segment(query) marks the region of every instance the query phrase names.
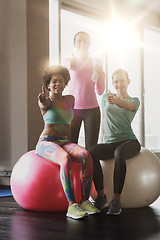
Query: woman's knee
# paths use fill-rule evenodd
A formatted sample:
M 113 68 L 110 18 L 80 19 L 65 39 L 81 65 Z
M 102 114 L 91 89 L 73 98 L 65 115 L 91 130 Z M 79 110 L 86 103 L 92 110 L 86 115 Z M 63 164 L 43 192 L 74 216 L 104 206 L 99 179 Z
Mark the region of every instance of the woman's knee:
M 86 163 L 90 163 L 89 164 L 91 163 L 92 165 L 92 157 L 89 151 L 84 149 L 83 148 L 79 155 L 82 160 L 82 162 L 81 160 L 82 164 L 86 165 Z
M 114 152 L 114 156 L 115 160 L 117 158 L 120 158 L 118 157 L 123 155 L 123 149 L 118 147 L 118 149 L 117 147 Z
M 89 151 L 93 159 L 97 159 L 99 152 L 99 145 L 97 144 L 93 145 L 89 150 Z
M 61 160 L 59 162 L 61 167 L 63 167 L 63 168 L 67 166 L 71 166 L 71 159 L 70 155 L 66 152 L 63 152 L 60 157 Z
M 81 153 L 81 165 L 83 170 L 88 172 L 89 176 L 91 174 L 92 176 L 93 172 L 93 164 L 92 157 L 90 153 L 89 151 L 88 153 L 88 151 L 84 149 Z
M 140 146 L 139 142 L 137 141 L 128 141 L 121 144 L 121 145 L 117 147 L 114 153 L 114 154 L 115 161 L 119 161 L 126 162 L 124 161 L 133 157 L 137 154 L 139 153 L 141 147 Z
M 126 161 L 126 157 L 125 154 L 126 156 L 125 149 L 123 148 L 119 148 L 119 147 L 115 150 L 114 155 L 115 162 L 124 163 L 126 163 L 125 159 Z

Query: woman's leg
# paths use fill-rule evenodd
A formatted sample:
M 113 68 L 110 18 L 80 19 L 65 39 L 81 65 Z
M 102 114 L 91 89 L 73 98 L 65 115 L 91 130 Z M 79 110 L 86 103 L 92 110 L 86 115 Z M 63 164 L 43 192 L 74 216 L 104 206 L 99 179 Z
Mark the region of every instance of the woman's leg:
M 121 212 L 121 207 L 120 198 L 124 183 L 126 174 L 126 160 L 131 158 L 140 152 L 140 145 L 138 141 L 136 140 L 127 140 L 129 141 L 122 142 L 121 141 L 115 150 L 114 156 L 115 160 L 114 175 L 114 193 L 113 198 L 110 204 L 110 208 L 108 210 L 107 214 L 110 215 L 119 215 Z
M 100 160 L 107 160 L 111 158 L 113 158 L 114 154 L 115 147 L 114 144 L 96 144 L 98 145 L 94 145 L 90 150 L 91 155 L 93 159 L 93 168 L 94 170 L 93 179 L 97 193 L 97 197 L 95 200 L 95 205 L 98 209 L 103 210 L 107 208 L 108 206 L 107 199 L 104 193 L 103 175 L 102 168 L 100 162 Z
M 73 110 L 74 112 L 74 116 L 72 122 L 71 121 L 70 135 L 69 139 L 71 143 L 75 143 L 77 144 L 78 142 L 79 134 L 82 121 L 82 110 L 75 109 Z
M 75 161 L 80 163 L 81 165 L 81 173 L 80 175 L 81 183 L 82 201 L 87 200 L 89 197 L 92 181 L 93 171 L 92 159 L 90 153 L 86 150 L 80 146 L 76 144 L 72 143 L 67 143 L 63 145 L 64 150 L 71 156 L 72 161 Z
M 103 175 L 102 168 L 100 162 L 100 160 L 107 160 L 111 158 L 113 158 L 114 154 L 114 144 L 97 144 L 93 146 L 92 146 L 90 150 L 89 151 L 91 154 L 93 161 L 93 179 L 97 193 L 102 192 L 104 188 L 103 179 Z
M 125 179 L 126 171 L 126 160 L 131 158 L 133 157 L 140 152 L 140 143 L 136 140 L 130 140 L 122 143 L 116 148 L 114 155 L 115 160 L 114 177 L 114 193 L 117 194 L 121 194 L 123 187 Z
M 72 166 L 72 161 L 70 156 L 62 147 L 55 143 L 50 141 L 46 141 L 42 140 L 44 141 L 39 141 L 36 147 L 36 153 L 46 159 L 50 161 L 59 165 L 60 165 L 60 177 L 65 194 L 69 202 L 71 201 L 72 203 L 75 202 L 74 190 L 73 185 Z
M 85 139 L 85 147 L 88 151 L 93 145 L 97 144 L 99 134 L 100 124 L 100 111 L 99 107 L 96 108 L 83 110 L 84 116 L 84 121 Z

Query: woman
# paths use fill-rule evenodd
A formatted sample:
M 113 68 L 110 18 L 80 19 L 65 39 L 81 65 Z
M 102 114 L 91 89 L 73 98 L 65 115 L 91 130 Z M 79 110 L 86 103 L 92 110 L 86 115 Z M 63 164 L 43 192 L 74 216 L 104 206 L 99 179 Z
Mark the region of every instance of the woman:
M 88 199 L 91 187 L 93 170 L 92 165 L 92 159 L 90 153 L 79 146 L 75 144 L 68 141 L 69 131 L 70 127 L 70 123 L 73 117 L 74 97 L 71 95 L 62 95 L 64 89 L 70 79 L 70 75 L 66 67 L 58 66 L 52 66 L 47 68 L 45 72 L 43 77 L 43 81 L 45 86 L 50 92 L 50 97 L 45 97 L 45 89 L 46 88 L 42 87 L 42 92 L 38 96 L 38 102 L 40 109 L 42 115 L 45 123 L 44 128 L 40 136 L 38 143 L 36 147 L 36 153 L 46 159 L 52 162 L 60 165 L 60 177 L 64 191 L 69 203 L 69 209 L 68 207 L 67 217 L 70 217 L 74 219 L 78 219 L 83 217 L 89 214 L 93 214 L 99 211 L 90 203 Z M 72 161 L 76 161 L 80 163 L 82 168 L 81 177 L 82 201 L 80 205 L 77 204 L 75 200 L 73 183 L 72 168 Z
M 114 186 L 114 194 L 107 213 L 109 215 L 119 215 L 121 211 L 121 207 L 120 198 L 124 183 L 125 179 L 126 171 L 126 159 L 131 158 L 140 152 L 140 144 L 132 130 L 131 123 L 135 115 L 138 110 L 140 103 L 138 98 L 129 96 L 127 91 L 130 80 L 126 71 L 121 68 L 113 73 L 112 80 L 116 93 L 112 94 L 109 90 L 109 94 L 104 94 L 102 100 L 102 105 L 104 117 L 104 135 L 105 143 L 93 146 L 90 150 L 93 160 L 93 166 L 94 170 L 93 179 L 97 193 L 97 198 L 95 201 L 95 206 L 100 209 L 106 208 L 108 204 L 106 198 L 104 194 L 103 177 L 101 165 L 99 160 L 107 160 L 113 158 L 115 159 L 114 174 L 113 178 Z
M 105 87 L 105 75 L 103 71 L 102 66 L 99 62 L 94 61 L 90 58 L 88 50 L 90 45 L 90 39 L 89 35 L 85 32 L 78 32 L 74 37 L 74 44 L 76 51 L 75 55 L 70 59 L 66 59 L 64 65 L 69 69 L 71 76 L 70 88 L 70 92 L 75 98 L 74 117 L 71 123 L 71 130 L 70 141 L 78 144 L 78 139 L 81 125 L 83 120 L 84 124 L 85 136 L 85 148 L 88 150 L 93 145 L 97 143 L 98 139 L 100 124 L 100 111 L 97 100 L 95 90 L 95 86 L 97 92 L 99 95 L 103 94 Z

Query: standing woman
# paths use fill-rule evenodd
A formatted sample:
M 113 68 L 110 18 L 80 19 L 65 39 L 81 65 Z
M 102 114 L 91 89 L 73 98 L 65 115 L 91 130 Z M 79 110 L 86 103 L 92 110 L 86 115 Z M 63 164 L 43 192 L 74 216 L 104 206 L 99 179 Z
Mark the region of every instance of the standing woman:
M 70 143 L 68 139 L 70 126 L 71 121 L 73 117 L 74 97 L 71 95 L 62 95 L 64 89 L 70 79 L 70 75 L 68 70 L 64 67 L 60 66 L 52 66 L 47 68 L 43 77 L 43 81 L 46 88 L 42 87 L 42 92 L 38 96 L 38 102 L 43 119 L 45 124 L 36 147 L 36 153 L 46 159 L 56 164 L 60 165 L 60 177 L 61 181 L 64 191 L 69 203 L 69 209 L 68 207 L 67 217 L 72 217 L 70 218 L 77 219 L 82 218 L 88 214 L 93 214 L 99 211 L 88 200 L 90 192 L 92 180 L 93 173 L 92 160 L 90 153 L 86 150 L 74 143 Z M 75 161 L 81 163 L 81 172 L 80 176 L 81 182 L 81 193 L 82 197 L 80 205 L 76 203 L 74 193 L 73 179 L 72 172 L 72 162 Z M 50 97 L 46 97 L 45 92 L 45 88 L 50 91 Z
M 126 160 L 131 158 L 140 152 L 140 144 L 132 130 L 131 123 L 134 118 L 136 113 L 138 110 L 140 103 L 138 98 L 129 96 L 127 91 L 130 80 L 126 71 L 121 68 L 113 73 L 112 80 L 116 93 L 112 94 L 110 91 L 109 94 L 104 94 L 102 98 L 102 104 L 104 119 L 104 134 L 105 144 L 98 144 L 89 149 L 93 159 L 93 164 L 94 170 L 93 179 L 97 193 L 97 198 L 95 201 L 95 206 L 101 210 L 107 206 L 107 200 L 104 194 L 103 175 L 101 166 L 99 160 L 107 160 L 113 158 L 115 159 L 114 174 L 113 178 L 114 186 L 114 194 L 107 213 L 109 215 L 119 215 L 121 211 L 121 207 L 120 198 L 124 183 L 125 179 L 126 171 Z
M 85 32 L 78 32 L 74 37 L 74 45 L 76 49 L 76 52 L 72 59 L 65 59 L 65 66 L 69 69 L 71 76 L 70 88 L 70 92 L 75 98 L 74 113 L 74 117 L 71 123 L 71 129 L 70 142 L 78 143 L 79 134 L 82 121 L 84 121 L 85 141 L 85 147 L 88 151 L 92 145 L 96 144 L 98 140 L 100 125 L 100 111 L 97 100 L 95 90 L 99 95 L 103 94 L 105 87 L 105 75 L 102 68 L 102 64 L 95 62 L 90 58 L 88 50 L 90 46 L 90 39 L 89 35 Z

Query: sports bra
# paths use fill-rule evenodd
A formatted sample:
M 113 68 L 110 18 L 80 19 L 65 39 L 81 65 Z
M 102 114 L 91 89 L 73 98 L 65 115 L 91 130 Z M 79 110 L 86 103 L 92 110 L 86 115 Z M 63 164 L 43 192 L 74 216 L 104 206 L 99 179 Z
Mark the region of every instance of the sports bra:
M 52 99 L 50 98 L 52 102 L 51 105 L 51 106 L 43 116 L 44 122 L 48 124 L 70 124 L 73 118 L 73 110 L 70 106 L 68 102 L 67 101 L 69 108 L 66 110 L 65 110 L 55 105 Z

